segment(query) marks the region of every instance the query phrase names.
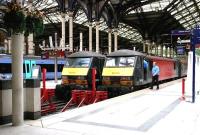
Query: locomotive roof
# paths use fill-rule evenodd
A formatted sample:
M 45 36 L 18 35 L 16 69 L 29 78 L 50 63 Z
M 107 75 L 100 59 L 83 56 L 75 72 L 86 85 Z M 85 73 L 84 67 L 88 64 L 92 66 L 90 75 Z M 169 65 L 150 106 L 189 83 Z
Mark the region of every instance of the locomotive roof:
M 152 56 L 148 55 L 147 58 L 156 60 L 160 60 L 171 61 L 177 61 L 179 59 L 169 58 L 157 56 Z
M 95 52 L 87 51 L 80 51 L 78 52 L 73 53 L 67 57 L 71 58 L 82 57 L 100 57 L 105 58 L 105 56 Z
M 123 56 L 146 56 L 146 55 L 140 52 L 135 51 L 126 49 L 121 49 L 123 50 L 118 50 L 109 54 L 109 55 L 106 56 L 110 57 L 108 56 L 112 57 Z

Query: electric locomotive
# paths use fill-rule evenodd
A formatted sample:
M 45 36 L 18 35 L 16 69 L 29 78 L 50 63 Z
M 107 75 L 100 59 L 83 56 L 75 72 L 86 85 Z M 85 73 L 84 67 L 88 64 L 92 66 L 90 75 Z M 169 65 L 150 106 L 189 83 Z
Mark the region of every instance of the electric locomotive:
M 57 98 L 67 100 L 69 100 L 71 96 L 71 90 L 75 89 L 80 90 L 87 90 L 92 88 L 92 68 L 95 68 L 96 70 L 96 85 L 100 85 L 102 82 L 102 73 L 103 67 L 105 60 L 106 57 L 103 55 L 99 54 L 95 52 L 83 51 L 79 52 L 77 52 L 70 55 L 68 57 L 66 60 L 66 63 L 62 71 L 62 82 L 61 84 L 56 86 L 55 94 Z

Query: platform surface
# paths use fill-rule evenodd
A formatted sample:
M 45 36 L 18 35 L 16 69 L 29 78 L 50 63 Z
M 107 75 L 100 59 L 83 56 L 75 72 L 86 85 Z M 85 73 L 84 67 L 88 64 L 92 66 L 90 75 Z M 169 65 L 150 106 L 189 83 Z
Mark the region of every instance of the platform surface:
M 189 96 L 186 97 L 186 101 L 182 101 L 179 99 L 181 95 L 181 80 L 178 80 L 161 85 L 160 90 L 154 90 L 146 89 L 104 101 L 91 105 L 82 107 L 77 109 L 70 110 L 65 112 L 50 116 L 44 117 L 38 120 L 32 121 L 25 121 L 25 125 L 18 127 L 14 127 L 10 125 L 5 125 L 0 127 L 0 135 L 69 135 L 173 135 L 200 135 L 200 96 L 196 94 L 196 102 L 191 104 L 191 97 Z

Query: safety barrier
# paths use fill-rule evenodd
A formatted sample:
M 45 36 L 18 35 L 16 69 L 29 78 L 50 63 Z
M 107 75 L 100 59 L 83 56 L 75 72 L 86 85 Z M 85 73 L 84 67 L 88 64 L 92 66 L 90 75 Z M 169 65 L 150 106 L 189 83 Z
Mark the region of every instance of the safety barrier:
M 96 91 L 96 69 L 94 68 L 92 68 L 92 90 L 72 90 L 72 94 L 71 98 L 67 104 L 65 105 L 61 111 L 62 112 L 66 111 L 66 110 L 72 106 L 82 107 L 80 106 L 85 105 L 86 105 L 98 102 L 104 100 L 108 98 L 108 95 L 107 91 Z
M 180 99 L 183 100 L 185 100 L 185 79 L 182 79 L 182 95 Z
M 42 70 L 42 76 L 43 88 L 41 88 L 41 113 L 44 114 L 52 112 L 55 112 L 56 110 L 56 105 L 52 102 L 52 98 L 55 94 L 55 89 L 47 89 L 46 86 L 46 70 L 44 67 Z

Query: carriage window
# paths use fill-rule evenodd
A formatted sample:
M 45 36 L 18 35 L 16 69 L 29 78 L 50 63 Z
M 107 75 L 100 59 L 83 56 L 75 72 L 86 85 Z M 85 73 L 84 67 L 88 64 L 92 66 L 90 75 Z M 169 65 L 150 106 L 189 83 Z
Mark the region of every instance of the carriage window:
M 6 64 L 8 63 L 1 63 L 0 66 L 0 73 L 11 73 L 11 64 L 10 63 Z
M 57 67 L 58 71 L 58 72 L 62 72 L 63 66 L 63 64 L 58 64 L 58 69 Z

